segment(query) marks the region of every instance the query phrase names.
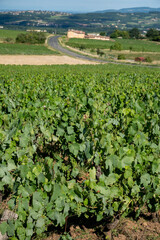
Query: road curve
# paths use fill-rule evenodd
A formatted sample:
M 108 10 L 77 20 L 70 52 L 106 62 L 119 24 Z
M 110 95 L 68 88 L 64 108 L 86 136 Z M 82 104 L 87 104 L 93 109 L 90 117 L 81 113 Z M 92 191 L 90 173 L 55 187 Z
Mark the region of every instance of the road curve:
M 94 61 L 92 62 L 106 63 L 110 63 L 118 65 L 136 66 L 143 67 L 156 68 L 160 68 L 159 66 L 143 65 L 139 65 L 132 63 L 133 64 L 125 63 L 121 63 L 109 61 L 99 59 L 91 57 L 85 56 L 86 55 L 81 55 L 70 50 L 62 47 L 59 42 L 58 39 L 58 38 L 62 36 L 53 36 L 48 39 L 48 45 L 57 50 L 65 54 L 75 58 L 79 58 L 85 60 Z
M 52 36 L 54 37 L 50 37 L 48 40 L 48 45 L 57 50 L 63 53 L 76 58 L 80 58 L 84 60 L 94 61 L 103 63 L 109 63 L 109 60 L 108 62 L 106 61 L 95 58 L 90 57 L 83 55 L 81 55 L 77 53 L 73 52 L 70 50 L 63 48 L 59 43 L 58 38 L 61 36 Z

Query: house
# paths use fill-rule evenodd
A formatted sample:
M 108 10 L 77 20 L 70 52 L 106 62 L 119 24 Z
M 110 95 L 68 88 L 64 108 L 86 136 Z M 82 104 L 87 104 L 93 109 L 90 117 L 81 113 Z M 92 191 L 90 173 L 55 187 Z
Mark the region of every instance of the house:
M 110 37 L 106 36 L 101 36 L 98 34 L 87 34 L 86 36 L 85 32 L 71 29 L 69 29 L 67 35 L 68 38 L 75 38 L 88 39 L 103 40 L 108 40 L 106 41 L 110 40 Z
M 85 32 L 71 29 L 69 29 L 67 35 L 68 38 L 79 38 L 84 39 L 85 37 Z

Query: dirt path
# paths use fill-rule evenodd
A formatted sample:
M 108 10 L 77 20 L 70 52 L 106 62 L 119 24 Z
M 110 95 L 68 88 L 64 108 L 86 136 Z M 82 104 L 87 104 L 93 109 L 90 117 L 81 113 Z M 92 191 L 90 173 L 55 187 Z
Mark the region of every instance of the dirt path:
M 64 64 L 74 65 L 79 64 L 97 64 L 96 62 L 80 59 L 73 58 L 68 56 L 63 56 L 47 55 L 43 56 L 35 55 L 0 55 L 0 64 L 9 65 L 7 64 L 16 65 L 54 65 L 59 64 L 57 65 Z

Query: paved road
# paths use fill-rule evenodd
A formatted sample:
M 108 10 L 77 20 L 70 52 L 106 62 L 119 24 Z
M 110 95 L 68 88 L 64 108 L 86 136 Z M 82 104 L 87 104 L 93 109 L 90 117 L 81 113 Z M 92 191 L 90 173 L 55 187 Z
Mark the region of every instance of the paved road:
M 58 38 L 62 36 L 52 36 L 54 37 L 50 37 L 48 41 L 48 45 L 49 45 L 55 49 L 63 53 L 72 57 L 79 58 L 85 60 L 93 61 L 95 62 L 106 63 L 110 63 L 119 65 L 136 66 L 144 67 L 155 68 L 160 68 L 159 66 L 151 66 L 139 65 L 132 63 L 134 64 L 125 63 L 121 63 L 108 61 L 95 58 L 90 57 L 73 52 L 70 50 L 63 48 L 59 43 Z
M 76 58 L 81 58 L 79 59 L 94 61 L 99 62 L 106 63 L 107 61 L 102 60 L 86 56 L 82 55 L 79 54 L 71 51 L 62 47 L 59 43 L 58 38 L 61 36 L 52 36 L 54 37 L 50 37 L 48 41 L 48 45 L 49 45 L 55 49 L 63 53 Z

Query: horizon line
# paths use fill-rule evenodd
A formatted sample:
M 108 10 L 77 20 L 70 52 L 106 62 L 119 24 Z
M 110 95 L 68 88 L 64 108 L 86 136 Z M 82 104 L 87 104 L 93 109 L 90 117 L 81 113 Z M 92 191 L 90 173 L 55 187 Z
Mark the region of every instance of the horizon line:
M 116 8 L 101 9 L 97 10 L 90 10 L 84 11 L 86 10 L 82 11 L 84 10 L 57 10 L 41 9 L 35 9 L 37 8 L 29 9 L 16 9 L 10 8 L 12 9 L 8 8 L 4 9 L 0 9 L 0 11 L 42 11 L 57 12 L 62 12 L 66 13 L 65 12 L 69 13 L 74 12 L 78 13 L 79 12 L 83 12 L 87 13 L 92 12 L 107 11 L 110 11 L 108 10 L 113 11 L 111 10 L 116 11 L 118 11 L 124 9 L 142 8 L 145 8 L 156 9 L 160 8 L 160 6 L 158 7 L 153 7 L 143 6 L 139 7 L 135 6 L 136 7 L 125 7 L 116 9 Z

